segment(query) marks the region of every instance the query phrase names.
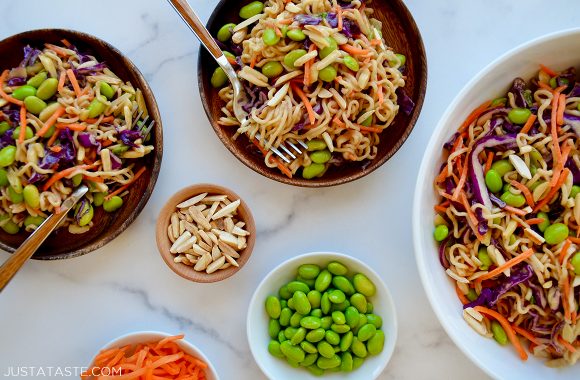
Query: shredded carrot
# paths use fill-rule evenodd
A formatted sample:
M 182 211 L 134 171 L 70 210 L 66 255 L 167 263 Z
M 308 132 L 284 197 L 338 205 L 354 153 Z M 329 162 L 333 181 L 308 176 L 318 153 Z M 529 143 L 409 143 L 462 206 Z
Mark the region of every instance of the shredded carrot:
M 284 19 L 280 20 L 277 20 L 278 23 L 284 25 L 288 25 L 292 24 L 294 20 L 292 19 Z M 285 2 L 290 2 L 288 1 L 287 1 Z
M 0 74 L 0 96 L 9 102 L 15 104 L 21 107 L 24 103 L 21 101 L 10 96 L 5 93 L 3 87 L 4 87 L 4 83 L 6 79 L 9 74 L 9 70 L 4 70 L 2 74 L 1 76 Z
M 580 244 L 580 238 L 576 237 L 573 237 L 569 236 L 568 239 L 572 242 L 576 244 Z
M 475 306 L 474 309 L 479 312 L 488 316 L 496 319 L 500 323 L 507 335 L 509 339 L 514 346 L 518 352 L 522 360 L 527 360 L 528 356 L 523 348 L 512 327 L 506 318 L 497 312 L 488 308 L 481 306 Z
M 565 168 L 560 176 L 559 180 L 558 181 L 554 187 L 553 186 L 547 196 L 544 197 L 541 201 L 536 204 L 536 206 L 533 211 L 535 212 L 537 211 L 550 202 L 554 196 L 560 189 L 565 181 L 570 172 L 569 168 Z
M 291 87 L 294 92 L 299 96 L 303 103 L 307 111 L 309 118 L 310 124 L 315 124 L 316 118 L 316 114 L 313 109 L 312 105 L 311 105 L 309 100 L 301 89 L 297 85 L 291 84 Z
M 71 48 L 72 46 L 72 45 L 67 39 L 63 38 L 62 40 L 61 38 L 61 41 L 63 44 L 64 45 L 68 48 Z
M 66 72 L 68 78 L 72 85 L 77 98 L 79 98 L 82 96 L 82 92 L 80 88 L 79 84 L 74 73 L 72 69 L 67 69 Z
M 525 329 L 521 327 L 514 325 L 512 325 L 513 330 L 517 333 L 531 342 L 536 345 L 540 345 L 540 343 L 537 339 L 532 333 Z
M 70 56 L 69 55 L 69 53 L 60 47 L 49 43 L 45 43 L 45 47 L 53 51 L 58 55 L 64 57 Z
M 89 181 L 99 183 L 104 183 L 105 181 L 105 179 L 101 177 L 93 176 L 83 175 L 83 179 Z
M 314 59 L 309 59 L 304 65 L 304 85 L 310 85 L 311 77 L 311 66 Z M 316 45 L 312 44 L 309 49 L 309 53 L 315 50 L 316 50 Z
M 555 186 L 561 174 L 564 167 L 564 165 L 567 160 L 572 147 L 570 144 L 565 144 L 563 148 L 561 148 L 560 157 L 558 161 L 554 164 L 553 171 L 554 173 L 550 181 L 550 187 Z
M 365 55 L 369 54 L 370 51 L 367 49 L 362 49 L 346 44 L 342 44 L 344 45 L 340 45 L 341 50 L 342 50 L 352 55 Z
M 354 124 L 361 130 L 359 131 L 364 132 L 379 133 L 383 132 L 384 129 L 379 127 L 365 126 L 358 124 Z
M 338 31 L 342 31 L 343 29 L 343 24 L 342 7 L 339 5 L 337 5 L 336 10 L 337 17 L 338 21 L 337 25 Z
M 559 75 L 556 72 L 546 66 L 542 64 L 540 64 L 540 66 L 541 70 L 552 77 L 556 77 Z
M 527 215 L 528 213 L 525 211 L 521 209 L 514 207 L 505 205 L 504 210 L 516 215 L 523 216 Z
M 576 352 L 576 348 L 562 337 L 563 336 L 559 336 L 558 339 L 559 342 L 571 352 L 574 353 Z
M 567 238 L 562 246 L 559 256 L 559 261 L 561 264 L 563 263 L 568 250 L 571 244 L 571 241 L 568 239 Z
M 383 92 L 382 89 L 382 85 L 378 86 L 378 104 L 383 104 L 384 100 Z
M 100 140 L 101 146 L 103 147 L 107 147 L 113 144 L 113 142 L 112 141 L 108 139 L 103 139 L 105 140 Z
M 104 117 L 103 116 L 100 120 L 101 123 L 114 121 L 114 116 L 112 115 Z M 98 122 L 99 122 L 99 118 L 90 118 L 85 120 L 85 122 L 89 124 L 94 124 Z
M 448 167 L 449 166 L 445 165 L 440 173 L 437 177 L 436 179 L 436 183 L 441 183 L 449 176 Z
M 529 225 L 535 225 L 543 223 L 546 220 L 543 218 L 531 218 L 524 221 Z
M 529 258 L 533 255 L 533 249 L 530 248 L 521 254 L 507 261 L 503 264 L 497 267 L 493 270 L 484 275 L 480 276 L 475 280 L 480 282 L 494 277 L 499 274 L 508 269 Z
M 489 151 L 484 169 L 484 173 L 487 173 L 490 169 L 492 165 L 494 157 L 494 153 L 493 151 Z
M 459 181 L 455 190 L 453 194 L 453 200 L 457 200 L 467 179 L 468 171 L 468 164 L 469 160 L 467 159 L 466 159 L 462 169 L 461 168 L 461 173 Z
M 557 116 L 557 124 L 559 125 L 563 125 L 564 123 L 564 113 L 566 105 L 566 95 L 562 94 L 560 94 L 558 101 L 559 101 L 558 105 Z
M 469 303 L 469 301 L 463 293 L 456 284 L 455 286 L 455 290 L 458 297 L 462 304 L 465 305 L 468 303 Z
M 537 119 L 537 116 L 534 114 L 532 114 L 528 119 L 524 125 L 524 127 L 519 132 L 525 134 L 529 132 L 529 131 L 532 127 L 534 123 Z
M 53 152 L 57 153 L 61 151 L 62 149 L 62 147 L 60 146 L 52 146 L 48 148 Z
M 59 135 L 60 134 L 55 131 L 51 137 L 49 139 L 47 143 L 48 148 L 49 147 L 52 146 L 57 139 Z
M 345 128 L 346 126 L 346 124 L 339 119 L 338 116 L 335 116 L 332 120 L 335 124 L 339 125 L 341 128 Z
M 181 335 L 170 336 L 163 339 L 159 341 L 155 347 L 156 349 L 160 349 L 167 345 L 168 343 L 173 341 L 182 339 L 184 338 L 184 334 L 179 334 Z
M 60 74 L 58 83 L 57 90 L 59 93 L 63 90 L 66 79 L 66 72 L 64 71 L 63 70 Z
M 250 62 L 250 67 L 253 69 L 255 67 L 257 60 L 257 55 L 253 55 Z
M 552 93 L 553 91 L 553 90 L 549 85 L 549 84 L 542 82 L 538 82 L 538 86 L 543 89 L 548 91 Z
M 80 165 L 65 169 L 61 171 L 56 173 L 45 183 L 43 187 L 43 191 L 45 191 L 49 189 L 55 182 L 70 175 L 78 170 L 87 170 L 96 167 L 96 166 L 97 165 L 94 164 L 90 165 Z
M 61 129 L 67 129 L 67 128 L 73 131 L 84 131 L 87 127 L 88 126 L 76 123 L 57 123 L 56 126 L 56 128 Z
M 434 210 L 441 213 L 446 213 L 446 212 L 448 208 L 442 205 L 436 205 L 435 207 L 434 205 Z
M 105 198 L 107 200 L 111 199 L 112 197 L 122 193 L 124 191 L 132 184 L 137 181 L 138 178 L 146 171 L 146 167 L 144 166 L 139 169 L 135 174 L 131 180 L 124 185 L 112 192 L 108 194 Z
M 236 65 L 237 63 L 235 59 L 230 56 L 226 57 L 228 61 L 231 65 Z
M 60 106 L 46 121 L 42 127 L 37 131 L 36 135 L 41 137 L 45 135 L 48 130 L 54 125 L 59 117 L 63 115 L 65 111 L 64 107 Z
M 20 109 L 20 128 L 18 140 L 19 144 L 23 144 L 25 138 L 27 121 L 27 112 L 26 108 L 23 104 Z
M 273 24 L 275 32 L 278 37 L 282 37 L 283 35 L 282 31 L 280 29 L 277 25 Z
M 292 178 L 292 173 L 281 161 L 274 157 L 271 157 L 271 161 L 276 163 L 278 168 L 282 171 L 282 173 L 286 175 L 288 178 Z M 252 139 L 252 143 L 259 149 L 264 156 L 266 156 L 267 152 L 267 150 L 261 146 L 257 140 L 256 139 Z
M 492 102 L 493 101 L 486 101 L 475 109 L 471 114 L 470 113 L 458 130 L 458 132 L 462 132 L 472 123 L 478 119 L 481 114 L 489 108 Z
M 461 192 L 460 199 L 462 204 L 465 208 L 469 218 L 471 222 L 475 227 L 478 223 L 477 217 L 475 215 L 468 202 L 465 192 Z
M 535 202 L 534 202 L 532 193 L 530 191 L 526 186 L 519 182 L 514 180 L 513 180 L 509 182 L 511 183 L 511 185 L 521 191 L 525 198 L 529 206 L 533 208 L 535 206 Z

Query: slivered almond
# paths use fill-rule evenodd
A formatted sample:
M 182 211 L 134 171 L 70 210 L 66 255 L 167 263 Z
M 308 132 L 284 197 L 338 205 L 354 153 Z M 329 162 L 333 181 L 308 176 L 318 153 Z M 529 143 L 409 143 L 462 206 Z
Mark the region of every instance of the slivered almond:
M 211 247 L 213 244 L 212 240 L 211 239 L 205 231 L 201 230 L 200 229 L 199 234 L 202 239 L 207 245 Z
M 177 238 L 173 244 L 170 248 L 170 252 L 173 253 L 177 253 L 176 248 L 192 237 L 191 233 L 188 231 L 186 231 L 186 232 Z
M 228 217 L 224 219 L 224 228 L 227 232 L 232 233 L 232 232 L 236 226 L 235 225 L 232 218 Z
M 172 233 L 174 237 L 177 237 L 181 235 L 179 232 L 179 217 L 175 214 L 174 213 L 171 217 L 171 223 Z
M 233 257 L 234 258 L 239 258 L 240 256 L 238 252 L 233 248 L 227 244 L 222 241 L 219 241 L 218 244 L 219 247 L 224 253 L 229 255 Z
M 181 203 L 176 206 L 178 208 L 188 208 L 193 205 L 194 205 L 204 199 L 204 197 L 208 194 L 206 193 L 202 193 L 185 201 Z
M 213 246 L 212 249 L 211 253 L 213 261 L 217 260 L 221 255 L 222 257 L 222 253 L 220 250 L 217 245 L 215 246 Z
M 206 217 L 208 220 L 212 220 L 211 219 L 219 206 L 220 202 L 216 201 L 217 202 L 214 202 L 208 211 L 207 215 L 206 213 Z
M 210 253 L 209 252 L 205 250 L 198 245 L 197 244 L 193 244 L 192 248 L 194 253 L 200 256 L 202 256 L 208 253 Z
M 232 265 L 238 267 L 239 267 L 239 265 L 233 257 L 229 255 L 225 254 L 224 255 L 225 259 Z
M 238 227 L 234 227 L 230 233 L 234 235 L 242 236 L 246 236 L 250 233 L 243 229 Z
M 206 271 L 206 273 L 210 274 L 214 272 L 220 268 L 221 266 L 225 264 L 225 257 L 222 256 L 207 266 Z
M 238 250 L 241 250 L 247 247 L 246 238 L 244 237 L 238 237 L 238 242 L 237 246 Z
M 200 258 L 194 267 L 194 270 L 199 271 L 204 271 L 212 261 L 211 254 L 207 253 Z
M 211 252 L 211 245 L 204 243 L 206 242 L 201 241 L 197 243 L 199 244 L 198 245 L 203 249 L 209 252 L 210 250 Z
M 241 202 L 239 199 L 234 202 L 233 202 L 217 211 L 212 217 L 212 221 L 213 220 L 224 217 L 235 212 L 240 204 Z
M 203 227 L 203 229 L 211 229 L 211 226 L 209 222 L 199 210 L 195 207 L 190 207 L 188 210 L 190 214 L 194 221 Z

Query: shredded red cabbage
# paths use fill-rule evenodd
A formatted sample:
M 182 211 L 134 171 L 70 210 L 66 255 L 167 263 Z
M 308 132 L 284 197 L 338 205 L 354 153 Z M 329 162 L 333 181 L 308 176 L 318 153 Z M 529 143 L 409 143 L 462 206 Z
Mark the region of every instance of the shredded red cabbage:
M 95 148 L 97 149 L 97 153 L 100 153 L 101 149 L 101 145 L 92 134 L 84 132 L 80 132 L 77 137 L 79 144 L 86 148 Z
M 122 142 L 126 145 L 132 147 L 136 147 L 135 141 L 141 138 L 142 138 L 141 134 L 139 131 L 129 130 L 124 130 L 119 132 L 119 137 Z
M 514 79 L 512 86 L 509 92 L 513 94 L 515 98 L 515 102 L 518 107 L 527 108 L 531 106 L 532 104 L 528 102 L 526 97 L 524 93 L 526 89 L 526 83 L 523 79 L 518 77 Z
M 110 152 L 111 168 L 114 170 L 120 169 L 122 166 L 122 162 L 120 158 L 116 156 L 113 152 Z
M 294 17 L 294 21 L 298 22 L 301 25 L 318 25 L 322 22 L 322 18 L 321 17 L 304 14 L 299 14 Z
M 415 107 L 415 103 L 413 101 L 406 93 L 402 88 L 397 88 L 396 92 L 397 96 L 398 97 L 397 102 L 401 109 L 405 114 L 410 115 Z

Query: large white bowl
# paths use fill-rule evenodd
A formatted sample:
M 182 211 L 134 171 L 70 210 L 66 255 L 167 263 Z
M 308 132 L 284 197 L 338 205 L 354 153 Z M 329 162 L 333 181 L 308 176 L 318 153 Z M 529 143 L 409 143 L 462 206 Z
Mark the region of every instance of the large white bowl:
M 278 289 L 283 285 L 294 279 L 299 266 L 308 263 L 324 266 L 334 260 L 339 261 L 349 268 L 349 277 L 358 272 L 365 274 L 375 285 L 378 292 L 371 298 L 374 308 L 374 313 L 382 317 L 383 321 L 382 329 L 386 336 L 384 350 L 378 355 L 368 357 L 360 368 L 349 373 L 338 372 L 334 373 L 325 373 L 324 378 L 329 378 L 335 380 L 347 380 L 360 379 L 369 380 L 376 379 L 385 368 L 393 353 L 397 337 L 397 323 L 395 307 L 391 296 L 384 282 L 369 266 L 357 259 L 340 253 L 324 252 L 315 252 L 298 256 L 283 262 L 265 277 L 256 289 L 250 302 L 247 319 L 247 334 L 251 351 L 259 367 L 270 379 L 281 380 L 313 380 L 321 378 L 313 375 L 305 368 L 293 368 L 284 360 L 272 356 L 267 349 L 270 338 L 268 334 L 268 318 L 264 306 L 267 295 L 277 295 Z
M 547 368 L 542 361 L 530 355 L 528 362 L 522 362 L 512 346 L 501 347 L 494 340 L 483 338 L 471 329 L 463 320 L 461 304 L 457 298 L 452 284 L 439 263 L 437 247 L 433 238 L 433 206 L 438 202 L 433 183 L 443 159 L 442 147 L 472 110 L 485 101 L 505 94 L 515 77 L 530 78 L 536 74 L 541 63 L 558 70 L 580 65 L 580 28 L 548 35 L 524 44 L 505 54 L 486 67 L 466 85 L 447 109 L 430 140 L 422 161 L 415 192 L 413 215 L 413 227 L 415 254 L 421 279 L 431 305 L 445 330 L 458 347 L 477 365 L 491 376 L 498 379 L 580 379 L 580 364 L 562 369 Z
M 129 333 L 113 340 L 106 344 L 100 351 L 111 348 L 122 347 L 128 345 L 135 345 L 141 343 L 145 343 L 157 341 L 175 334 L 170 334 L 162 332 L 152 331 L 141 331 L 137 332 Z M 201 360 L 209 366 L 205 371 L 206 379 L 209 380 L 218 380 L 220 379 L 215 368 L 206 356 L 202 352 L 199 348 L 185 340 L 185 338 L 176 342 L 183 351 Z

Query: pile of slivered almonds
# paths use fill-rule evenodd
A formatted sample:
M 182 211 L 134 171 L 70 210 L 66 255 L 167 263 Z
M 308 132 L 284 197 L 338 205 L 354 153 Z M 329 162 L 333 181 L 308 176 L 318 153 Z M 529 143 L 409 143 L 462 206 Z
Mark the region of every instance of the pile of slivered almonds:
M 177 205 L 176 210 L 171 216 L 168 228 L 168 237 L 173 244 L 169 251 L 175 255 L 174 262 L 192 266 L 195 271 L 204 271 L 209 274 L 219 270 L 239 265 L 236 260 L 240 257 L 240 253 L 247 245 L 246 240 L 249 232 L 244 229 L 246 223 L 237 218 L 237 209 L 240 204 L 240 200 L 230 201 L 226 195 L 208 195 L 208 193 L 202 193 L 187 200 Z

